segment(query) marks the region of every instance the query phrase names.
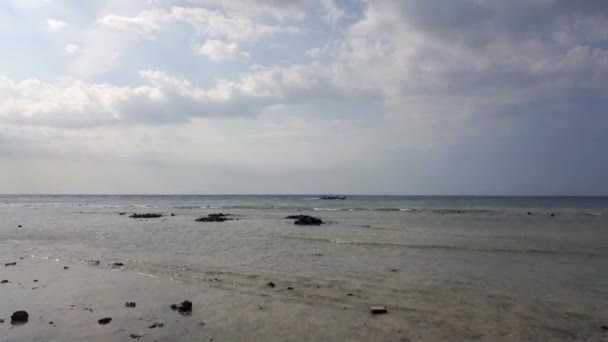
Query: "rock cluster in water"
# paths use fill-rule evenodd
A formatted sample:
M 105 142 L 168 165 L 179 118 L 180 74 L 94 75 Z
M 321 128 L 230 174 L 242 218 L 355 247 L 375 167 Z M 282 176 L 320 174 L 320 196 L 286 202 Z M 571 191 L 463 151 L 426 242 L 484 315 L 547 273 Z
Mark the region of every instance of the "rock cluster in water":
M 212 213 L 214 214 L 209 214 L 205 217 L 201 217 L 195 220 L 197 222 L 223 222 L 228 220 L 232 220 L 232 218 L 227 217 L 232 215 L 231 214 L 217 213 Z
M 134 213 L 128 217 L 133 218 L 147 218 L 159 218 L 163 216 L 162 214 L 156 213 L 146 213 L 142 214 Z
M 291 215 L 286 217 L 286 219 L 295 219 L 294 224 L 297 225 L 320 225 L 324 223 L 320 218 L 307 215 Z
M 170 309 L 178 311 L 180 314 L 185 315 L 190 315 L 192 312 L 192 302 L 188 300 L 184 300 L 181 304 L 177 305 L 178 304 L 172 304 Z

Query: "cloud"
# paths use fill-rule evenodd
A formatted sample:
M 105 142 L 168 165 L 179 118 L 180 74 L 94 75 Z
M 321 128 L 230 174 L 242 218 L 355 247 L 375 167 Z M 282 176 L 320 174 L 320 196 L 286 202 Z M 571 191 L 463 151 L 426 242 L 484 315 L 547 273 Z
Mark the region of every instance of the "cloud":
M 236 42 L 227 43 L 220 40 L 215 40 L 211 39 L 206 41 L 204 45 L 200 48 L 199 52 L 203 55 L 207 56 L 211 61 L 234 60 L 240 58 L 245 58 L 249 57 L 249 53 L 240 50 L 239 46 Z
M 73 55 L 77 53 L 79 51 L 80 47 L 80 46 L 76 44 L 70 43 L 71 44 L 67 44 L 64 48 L 65 53 L 69 55 Z
M 53 31 L 57 31 L 65 28 L 69 25 L 65 22 L 60 20 L 52 19 L 48 18 L 50 19 L 47 19 L 47 24 L 50 30 Z
M 87 127 L 120 123 L 129 124 L 137 123 L 156 124 L 187 121 L 195 117 L 221 117 L 252 116 L 258 114 L 262 108 L 283 100 L 288 101 L 302 93 L 307 93 L 320 82 L 313 67 L 302 65 L 293 65 L 285 68 L 257 66 L 252 67 L 249 73 L 235 81 L 220 80 L 211 88 L 202 88 L 187 80 L 174 77 L 160 71 L 149 70 L 138 72 L 143 82 L 136 86 L 119 86 L 106 83 L 93 83 L 77 82 L 65 86 L 61 86 L 35 79 L 29 79 L 18 83 L 0 75 L 0 120 L 7 123 L 63 127 Z
M 221 38 L 233 41 L 254 41 L 264 37 L 275 35 L 282 33 L 293 35 L 301 31 L 297 28 L 292 26 L 272 25 L 257 22 L 245 16 L 237 15 L 228 15 L 218 10 L 196 7 L 182 7 L 176 6 L 167 11 L 159 10 L 144 11 L 133 17 L 114 15 L 107 15 L 100 19 L 99 23 L 113 29 L 141 34 L 147 34 L 165 28 L 167 23 L 174 22 L 184 22 L 193 26 L 199 33 L 212 38 Z

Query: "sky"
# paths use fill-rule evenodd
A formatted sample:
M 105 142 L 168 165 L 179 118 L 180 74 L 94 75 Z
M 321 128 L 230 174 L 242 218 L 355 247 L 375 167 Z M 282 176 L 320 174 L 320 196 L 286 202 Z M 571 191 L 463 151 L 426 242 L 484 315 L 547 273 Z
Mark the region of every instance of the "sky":
M 206 0 L 4 0 L 0 2 L 0 193 L 111 193 L 156 194 L 311 193 L 449 195 L 608 195 L 608 2 L 599 0 Z

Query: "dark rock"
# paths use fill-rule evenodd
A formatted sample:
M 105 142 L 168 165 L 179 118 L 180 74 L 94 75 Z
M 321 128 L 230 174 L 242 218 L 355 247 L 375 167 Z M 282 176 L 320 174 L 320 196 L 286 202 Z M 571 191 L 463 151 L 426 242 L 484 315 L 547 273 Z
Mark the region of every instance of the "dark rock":
M 98 266 L 100 265 L 100 261 L 98 260 L 93 260 L 89 261 L 89 264 L 93 266 Z
M 21 257 L 18 259 L 23 260 L 24 260 L 24 257 Z
M 128 217 L 133 218 L 139 218 L 137 219 L 146 218 L 159 218 L 163 216 L 162 214 L 154 213 L 149 213 L 139 214 L 135 213 L 131 215 Z
M 108 317 L 104 318 L 98 320 L 98 324 L 102 325 L 106 325 L 110 323 L 112 320 L 112 318 Z
M 227 217 L 232 215 L 231 214 L 217 213 L 213 213 L 215 214 L 209 214 L 205 217 L 201 217 L 195 220 L 197 222 L 223 222 L 229 220 L 233 220 L 232 218 Z
M 172 214 L 171 212 L 171 216 L 174 217 L 177 215 L 173 213 Z
M 528 210 L 527 215 L 531 215 L 533 214 L 529 211 Z
M 347 296 L 350 296 L 348 297 L 353 296 L 355 295 L 351 293 L 348 293 Z
M 5 266 L 8 266 L 6 267 L 11 266 L 15 266 L 16 264 L 16 262 L 12 262 L 10 263 L 5 263 Z
M 267 286 L 271 288 L 274 288 L 276 286 L 274 282 L 271 281 L 267 283 Z
M 183 302 L 182 302 L 180 306 L 178 308 L 178 312 L 184 315 L 188 315 L 191 314 L 192 310 L 192 302 L 191 302 L 187 300 Z
M 387 314 L 388 313 L 387 309 L 383 306 L 374 306 L 370 307 L 370 313 L 373 315 Z
M 136 306 L 136 302 L 127 302 L 126 301 L 125 306 L 131 308 L 135 308 Z
M 154 323 L 147 328 L 152 329 L 164 327 L 164 323 L 154 322 L 156 323 Z
M 0 319 L 0 324 L 2 324 L 6 321 L 4 319 Z
M 145 335 L 141 334 L 130 334 L 130 337 L 134 339 L 139 339 Z
M 11 316 L 11 324 L 22 324 L 27 323 L 29 318 L 29 314 L 25 311 L 22 310 L 14 312 Z
M 22 228 L 22 225 L 18 225 L 18 228 Z
M 4 284 L 9 283 L 9 281 L 5 279 L 5 280 L 0 281 L 0 284 Z
M 599 328 L 601 328 L 601 330 L 606 331 L 608 331 L 608 325 L 603 325 Z
M 34 279 L 33 282 L 38 282 L 38 280 L 36 279 Z
M 555 217 L 555 214 L 554 213 L 550 213 L 550 217 Z
M 171 309 L 173 310 L 177 310 L 180 314 L 185 315 L 190 315 L 192 311 L 192 302 L 185 300 L 180 305 L 174 304 L 171 305 Z
M 64 270 L 68 270 L 70 268 L 68 266 L 64 266 L 63 268 Z
M 122 215 L 126 215 L 126 212 L 119 212 L 118 214 L 122 216 Z
M 124 263 L 120 262 L 116 262 L 111 266 L 116 267 L 123 267 L 124 265 Z
M 398 269 L 391 269 L 391 272 L 398 272 Z
M 51 321 L 50 320 L 49 325 L 53 325 L 54 323 L 55 322 Z
M 288 289 L 286 290 L 294 290 L 294 288 L 290 286 L 286 288 Z
M 296 225 L 320 225 L 324 223 L 320 218 L 306 215 L 299 215 L 302 217 L 297 218 L 295 222 L 293 223 Z

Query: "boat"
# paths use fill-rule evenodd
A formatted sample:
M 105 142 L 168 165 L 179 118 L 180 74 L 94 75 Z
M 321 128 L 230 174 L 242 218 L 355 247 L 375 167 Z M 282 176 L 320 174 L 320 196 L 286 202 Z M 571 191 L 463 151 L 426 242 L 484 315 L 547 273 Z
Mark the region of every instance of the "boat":
M 346 196 L 340 196 L 331 194 L 329 195 L 324 195 L 320 197 L 320 199 L 325 200 L 345 200 L 346 198 Z

